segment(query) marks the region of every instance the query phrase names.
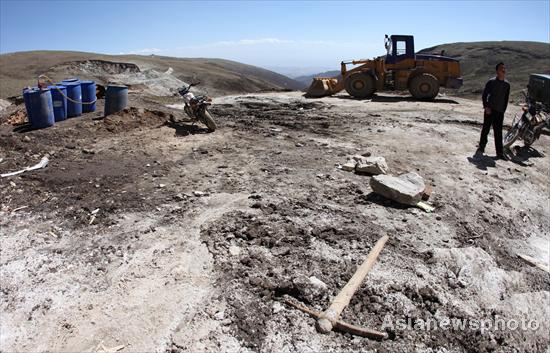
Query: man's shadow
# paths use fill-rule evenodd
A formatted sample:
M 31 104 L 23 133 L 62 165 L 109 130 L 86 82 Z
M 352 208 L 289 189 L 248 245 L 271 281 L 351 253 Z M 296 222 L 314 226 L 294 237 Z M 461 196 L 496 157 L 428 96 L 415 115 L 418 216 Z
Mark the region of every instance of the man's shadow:
M 484 155 L 481 153 L 476 151 L 476 153 L 472 156 L 467 158 L 469 162 L 477 167 L 478 169 L 486 171 L 488 167 L 496 167 L 496 165 L 495 160 L 491 157 Z

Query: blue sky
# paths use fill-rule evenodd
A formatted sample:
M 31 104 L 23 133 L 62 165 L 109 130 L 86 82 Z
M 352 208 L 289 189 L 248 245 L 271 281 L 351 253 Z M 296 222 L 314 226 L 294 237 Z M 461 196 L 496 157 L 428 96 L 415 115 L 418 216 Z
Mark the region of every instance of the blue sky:
M 530 1 L 388 1 L 341 2 L 233 1 L 194 2 L 172 1 L 88 1 L 84 0 L 50 1 L 0 0 L 0 53 L 38 49 L 87 51 L 113 54 L 126 53 L 153 54 L 186 57 L 220 57 L 266 67 L 312 67 L 337 69 L 341 60 L 373 57 L 384 53 L 383 40 L 384 34 L 414 34 L 417 50 L 442 43 L 491 40 L 522 40 L 550 42 L 550 0 Z

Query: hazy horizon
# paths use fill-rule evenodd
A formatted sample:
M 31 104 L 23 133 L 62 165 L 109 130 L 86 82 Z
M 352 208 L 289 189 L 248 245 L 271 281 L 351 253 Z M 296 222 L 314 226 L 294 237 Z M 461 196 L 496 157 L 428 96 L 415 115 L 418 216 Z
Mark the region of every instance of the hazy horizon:
M 222 1 L 214 2 L 146 1 L 23 1 L 1 0 L 0 5 L 0 53 L 35 50 L 70 50 L 109 54 L 150 54 L 179 57 L 221 58 L 263 67 L 295 76 L 326 70 L 338 70 L 340 60 L 368 58 L 384 54 L 383 34 L 414 34 L 416 50 L 447 43 L 489 41 L 523 41 L 550 42 L 550 0 L 528 1 L 461 1 L 327 2 L 304 1 L 300 2 L 244 2 Z M 53 17 L 58 25 L 46 25 Z M 528 15 L 528 25 L 523 25 Z

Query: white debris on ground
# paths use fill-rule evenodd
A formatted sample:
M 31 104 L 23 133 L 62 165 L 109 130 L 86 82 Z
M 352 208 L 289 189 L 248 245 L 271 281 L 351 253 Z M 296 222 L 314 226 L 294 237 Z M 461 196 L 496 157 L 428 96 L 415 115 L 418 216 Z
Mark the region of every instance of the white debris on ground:
M 12 103 L 7 100 L 1 99 L 0 100 L 0 112 L 4 110 L 10 106 L 11 104 Z

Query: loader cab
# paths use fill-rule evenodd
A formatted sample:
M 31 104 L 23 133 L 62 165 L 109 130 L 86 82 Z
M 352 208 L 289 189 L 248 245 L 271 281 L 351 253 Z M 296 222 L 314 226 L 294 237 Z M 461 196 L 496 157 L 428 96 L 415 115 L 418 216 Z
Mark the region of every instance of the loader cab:
M 415 59 L 414 42 L 414 37 L 409 35 L 393 35 L 389 37 L 386 34 L 385 39 L 385 45 L 387 52 L 385 63 L 388 64 L 395 64 L 405 59 Z

